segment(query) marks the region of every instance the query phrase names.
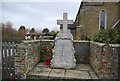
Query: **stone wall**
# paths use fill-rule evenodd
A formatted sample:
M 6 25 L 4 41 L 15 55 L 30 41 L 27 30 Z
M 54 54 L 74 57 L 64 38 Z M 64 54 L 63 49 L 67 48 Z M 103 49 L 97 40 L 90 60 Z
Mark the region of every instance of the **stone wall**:
M 77 61 L 78 64 L 78 62 L 83 63 L 89 63 L 92 67 L 93 69 L 99 77 L 100 78 L 117 78 L 118 68 L 118 54 L 120 54 L 120 46 L 107 45 L 105 44 L 93 42 L 85 41 L 79 41 L 75 40 L 73 44 L 74 44 L 75 50 L 75 57 Z M 37 41 L 33 40 L 35 41 L 25 41 L 17 45 L 16 53 L 15 58 L 15 74 L 20 76 L 16 76 L 19 78 L 26 78 L 27 73 L 31 70 L 32 70 L 35 65 L 39 62 L 44 61 L 50 61 L 52 58 L 52 50 L 54 46 L 54 41 L 52 40 L 41 40 Z
M 75 52 L 75 56 L 77 64 L 78 63 L 86 63 L 86 64 L 90 62 L 88 61 L 89 55 L 89 48 L 90 42 L 88 41 L 77 41 L 75 40 L 73 44 L 74 44 Z
M 26 78 L 26 74 L 31 70 L 32 70 L 35 65 L 39 62 L 42 61 L 46 61 L 51 60 L 52 54 L 52 50 L 54 43 L 55 42 L 48 40 L 50 41 L 25 41 L 17 45 L 16 48 L 15 63 L 15 74 L 17 78 Z
M 40 58 L 41 57 L 39 51 L 40 53 L 39 48 L 39 44 L 35 42 L 33 43 L 22 43 L 16 46 L 16 50 L 15 61 L 15 72 L 16 78 L 26 78 L 25 74 L 26 75 L 30 70 L 32 70 L 35 65 L 39 62 Z
M 54 46 L 54 41 L 52 40 L 45 40 L 47 41 L 43 40 L 45 41 L 40 41 L 40 48 L 39 48 L 41 56 L 41 61 L 50 61 L 52 58 L 52 54 L 53 56 L 52 51 L 52 50 Z
M 105 79 L 103 78 L 111 79 L 115 79 L 119 77 L 117 77 L 118 75 L 118 58 L 120 53 L 119 49 L 120 51 L 120 45 L 108 45 L 100 43 L 91 42 L 90 45 L 90 52 L 89 57 L 90 65 L 91 65 L 93 69 L 99 77 L 100 78 Z
M 119 12 L 118 14 L 119 8 L 118 9 L 119 4 L 116 2 L 103 2 L 105 3 L 101 2 L 85 2 L 87 3 L 83 3 L 79 9 L 80 9 L 78 12 L 76 19 L 75 23 L 76 22 L 77 22 L 76 25 L 76 40 L 83 39 L 87 38 L 85 37 L 91 38 L 93 37 L 95 32 L 99 32 L 99 19 L 100 11 L 104 9 L 105 10 L 107 15 L 106 16 L 106 28 L 110 28 L 115 24 L 119 17 Z
M 19 78 L 21 77 L 22 78 L 26 78 L 26 76 L 25 76 L 29 71 L 33 69 L 33 68 L 38 62 L 43 61 L 50 61 L 52 58 L 52 50 L 54 46 L 54 41 L 52 40 L 43 40 L 37 41 L 33 40 L 35 41 L 23 41 L 23 43 L 18 44 L 16 48 L 17 48 L 15 58 L 15 71 L 16 73 L 15 74 L 20 76 L 15 76 Z M 90 62 L 88 61 L 89 47 L 89 42 L 85 41 L 74 41 L 75 53 L 75 55 L 77 62 L 86 63 Z

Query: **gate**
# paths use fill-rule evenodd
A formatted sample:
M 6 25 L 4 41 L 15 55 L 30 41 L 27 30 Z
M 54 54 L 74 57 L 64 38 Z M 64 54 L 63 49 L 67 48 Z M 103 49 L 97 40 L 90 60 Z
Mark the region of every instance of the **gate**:
M 11 75 L 14 75 L 15 74 L 14 65 L 14 57 L 16 49 L 15 43 L 14 42 L 10 43 L 11 42 L 7 43 L 6 42 L 2 43 L 2 49 L 1 53 L 2 61 L 2 79 L 10 79 Z

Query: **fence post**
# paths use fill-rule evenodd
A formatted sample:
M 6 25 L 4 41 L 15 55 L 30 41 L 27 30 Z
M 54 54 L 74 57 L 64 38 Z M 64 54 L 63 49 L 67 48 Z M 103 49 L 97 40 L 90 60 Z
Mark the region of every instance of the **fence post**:
M 4 64 L 4 55 L 3 54 L 4 52 L 3 52 L 3 49 L 4 48 L 2 44 L 2 50 L 1 50 L 1 60 L 2 60 L 2 79 L 4 79 L 4 76 L 3 75 L 4 75 L 5 68 L 4 68 L 5 67 L 5 64 Z M 3 44 L 3 43 L 2 43 Z
M 8 61 L 7 48 L 7 44 L 6 46 L 7 43 L 5 41 L 4 48 L 4 57 L 5 55 L 4 59 L 5 67 L 4 66 L 5 70 L 5 75 L 4 75 L 6 80 L 7 78 L 8 80 Z
M 8 60 L 9 64 L 8 67 L 9 65 L 8 70 L 9 74 L 8 72 L 9 78 L 12 70 L 11 67 L 12 69 L 11 64 L 12 64 L 11 59 L 12 59 L 11 56 L 11 43 L 9 41 L 8 46 Z
M 4 45 L 3 43 L 1 52 L 2 62 L 2 79 L 10 79 L 11 75 L 11 72 L 14 76 L 14 61 L 15 49 L 14 41 L 13 44 L 9 42 L 9 43 L 4 42 Z
M 12 67 L 13 75 L 15 75 L 15 68 L 14 70 L 15 64 L 14 66 L 15 62 L 14 59 L 15 53 L 15 49 L 16 51 L 15 47 L 14 43 L 15 44 L 13 41 L 12 46 L 12 58 L 11 59 L 12 63 Z

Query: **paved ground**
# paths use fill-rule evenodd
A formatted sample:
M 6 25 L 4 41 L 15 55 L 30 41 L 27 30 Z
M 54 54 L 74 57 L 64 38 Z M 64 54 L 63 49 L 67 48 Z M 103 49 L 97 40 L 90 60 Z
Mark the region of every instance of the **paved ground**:
M 51 69 L 50 66 L 47 66 L 42 63 L 39 63 L 39 64 L 35 66 L 33 70 L 29 72 L 27 78 L 30 79 L 41 79 L 46 78 L 44 79 L 49 78 L 56 78 L 71 79 L 98 79 L 98 78 L 92 69 L 88 64 L 77 64 L 77 68 L 73 70 L 74 69 L 69 70 L 71 69 L 68 70 L 64 69 Z

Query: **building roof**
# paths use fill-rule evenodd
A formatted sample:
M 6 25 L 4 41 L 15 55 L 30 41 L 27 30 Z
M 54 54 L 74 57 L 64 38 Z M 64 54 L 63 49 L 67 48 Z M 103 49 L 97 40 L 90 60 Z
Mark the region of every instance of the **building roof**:
M 75 24 L 68 24 L 68 29 L 75 29 L 75 27 L 76 29 Z M 61 24 L 60 27 L 60 29 L 64 26 Z
M 32 36 L 30 35 L 35 36 L 52 36 L 52 34 L 50 33 L 30 33 L 25 35 L 26 36 Z

